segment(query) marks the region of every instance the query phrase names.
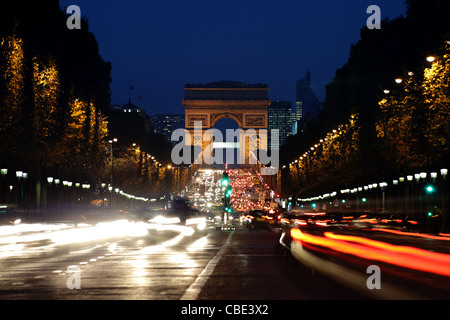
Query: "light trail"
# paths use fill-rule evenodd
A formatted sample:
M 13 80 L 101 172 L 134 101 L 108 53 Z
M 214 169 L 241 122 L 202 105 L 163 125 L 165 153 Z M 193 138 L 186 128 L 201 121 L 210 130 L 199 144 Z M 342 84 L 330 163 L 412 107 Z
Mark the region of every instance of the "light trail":
M 377 231 L 382 232 L 395 234 L 405 236 L 411 236 L 424 238 L 436 240 L 450 241 L 450 237 L 448 236 L 435 236 L 427 234 L 419 233 L 405 232 L 396 230 L 379 228 L 374 228 L 372 229 L 367 229 L 370 231 Z
M 361 243 L 369 243 L 372 245 L 366 245 L 358 244 L 342 240 L 338 240 L 327 237 L 316 236 L 303 233 L 299 229 L 295 228 L 291 230 L 291 235 L 294 241 L 298 241 L 305 242 L 310 244 L 328 248 L 335 251 L 356 256 L 368 260 L 373 260 L 395 265 L 406 268 L 442 275 L 450 277 L 450 255 L 438 254 L 432 258 L 423 254 L 419 255 L 416 248 L 405 249 L 405 248 L 395 248 L 383 243 L 383 249 L 380 249 L 380 243 L 371 242 L 366 240 L 352 238 L 352 242 L 358 241 Z M 408 253 L 400 252 L 401 250 L 408 251 Z

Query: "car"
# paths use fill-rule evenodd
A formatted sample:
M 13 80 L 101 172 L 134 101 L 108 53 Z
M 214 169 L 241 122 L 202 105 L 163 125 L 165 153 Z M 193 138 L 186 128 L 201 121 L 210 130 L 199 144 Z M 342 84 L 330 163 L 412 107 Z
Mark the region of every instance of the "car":
M 262 229 L 266 229 L 266 230 L 270 229 L 269 223 L 265 215 L 267 214 L 264 211 L 260 210 L 251 210 L 247 215 L 244 220 L 244 225 L 246 225 L 250 232 L 251 231 L 259 228 Z
M 166 228 L 172 226 L 177 226 L 188 227 L 192 228 L 194 232 L 199 233 L 205 233 L 206 231 L 208 220 L 206 214 L 205 214 L 198 210 L 190 207 L 188 200 L 184 199 L 176 199 L 171 201 L 167 211 L 157 212 L 159 213 L 154 214 L 153 218 L 148 220 L 150 223 L 157 226 L 165 226 Z

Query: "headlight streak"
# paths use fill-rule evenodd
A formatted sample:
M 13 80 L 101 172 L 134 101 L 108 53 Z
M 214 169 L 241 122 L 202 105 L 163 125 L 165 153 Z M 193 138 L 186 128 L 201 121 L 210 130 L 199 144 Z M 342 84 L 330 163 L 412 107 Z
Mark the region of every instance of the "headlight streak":
M 18 256 L 27 253 L 50 249 L 57 246 L 116 238 L 131 237 L 141 237 L 148 234 L 147 224 L 142 222 L 138 223 L 133 223 L 126 220 L 119 220 L 117 221 L 101 223 L 94 226 L 88 225 L 79 226 L 69 225 L 47 225 L 43 224 L 29 225 L 8 226 L 8 228 L 0 228 L 0 257 L 7 257 Z
M 364 259 L 384 262 L 406 268 L 442 275 L 450 277 L 450 255 L 430 252 L 428 253 L 424 250 L 416 249 L 418 248 L 396 246 L 385 243 L 379 242 L 364 238 L 356 237 L 339 236 L 329 233 L 326 234 L 327 237 L 316 236 L 302 233 L 299 229 L 295 228 L 291 230 L 291 235 L 294 241 L 306 242 L 306 243 L 328 248 L 332 250 L 347 254 L 354 255 Z M 337 239 L 347 239 L 345 240 L 335 240 Z
M 306 266 L 329 277 L 346 286 L 354 289 L 372 298 L 380 299 L 384 300 L 391 299 L 417 300 L 423 298 L 398 288 L 392 284 L 383 284 L 382 290 L 368 290 L 366 284 L 367 276 L 344 266 L 326 259 L 321 258 L 314 254 L 303 248 L 303 243 L 300 241 L 293 241 L 291 245 L 291 251 L 294 257 Z M 309 247 L 309 243 L 305 245 Z

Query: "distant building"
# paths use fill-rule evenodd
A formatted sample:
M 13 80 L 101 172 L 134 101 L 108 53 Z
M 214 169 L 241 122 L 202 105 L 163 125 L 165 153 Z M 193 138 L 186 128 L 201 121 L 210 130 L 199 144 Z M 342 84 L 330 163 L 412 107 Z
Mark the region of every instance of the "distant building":
M 287 137 L 291 135 L 291 128 L 292 118 L 291 114 L 292 108 L 292 103 L 288 101 L 273 101 L 269 107 L 269 124 L 268 128 L 270 133 L 274 128 L 279 130 L 279 145 L 271 145 L 271 140 L 269 137 L 269 148 L 272 148 L 272 150 L 280 150 L 281 145 L 283 145 L 287 138 Z
M 317 97 L 311 88 L 311 72 L 307 70 L 306 76 L 297 82 L 296 87 L 296 100 L 295 109 L 292 115 L 293 124 L 292 127 L 292 133 L 295 134 L 299 131 L 300 123 L 312 118 L 317 115 L 317 114 L 323 106 L 323 104 Z
M 185 129 L 185 114 L 159 114 L 152 117 L 152 121 L 155 131 L 155 132 L 163 134 L 166 137 L 167 141 L 171 142 L 171 137 L 173 132 L 178 129 Z
M 147 114 L 145 110 L 133 104 L 129 101 L 129 102 L 122 106 L 118 105 L 111 105 L 111 110 L 118 112 L 124 113 L 125 115 L 130 114 L 137 114 L 142 118 L 143 118 L 145 124 L 145 128 L 147 132 L 151 132 L 154 130 L 153 127 L 151 119 Z

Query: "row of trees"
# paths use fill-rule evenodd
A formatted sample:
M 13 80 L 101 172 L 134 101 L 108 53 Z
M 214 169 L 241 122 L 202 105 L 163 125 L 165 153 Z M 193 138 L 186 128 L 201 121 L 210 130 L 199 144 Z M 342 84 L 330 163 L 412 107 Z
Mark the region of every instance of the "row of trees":
M 391 162 L 393 167 L 398 169 L 415 170 L 435 168 L 447 164 L 450 157 L 450 125 L 450 99 L 449 83 L 450 75 L 450 45 L 446 43 L 444 56 L 440 57 L 433 57 L 434 61 L 431 67 L 425 69 L 424 75 L 416 75 L 412 73 L 406 74 L 401 86 L 396 90 L 380 101 L 381 116 L 376 125 L 378 136 L 383 143 L 383 150 L 387 159 Z
M 289 164 L 290 180 L 292 184 L 299 187 L 298 192 L 301 193 L 306 192 L 311 195 L 317 194 L 325 190 L 329 190 L 343 182 L 351 185 L 355 176 L 354 172 L 358 167 L 359 137 L 360 131 L 358 115 L 352 115 L 349 122 L 334 129 L 321 139 L 300 157 Z
M 0 163 L 6 168 L 28 171 L 36 184 L 36 201 L 40 200 L 40 186 L 42 178 L 49 174 L 63 176 L 75 180 L 92 179 L 105 160 L 106 140 L 108 133 L 106 114 L 110 104 L 111 65 L 101 58 L 96 40 L 85 20 L 81 30 L 68 30 L 66 26 L 67 15 L 59 8 L 58 1 L 39 2 L 27 0 L 9 2 L 2 2 L 0 9 L 0 116 Z
M 132 194 L 147 197 L 151 196 L 154 197 L 166 194 L 172 191 L 172 185 L 173 169 L 170 165 L 171 145 L 167 142 L 162 134 L 155 133 L 149 118 L 142 113 L 133 112 L 131 113 L 125 113 L 121 110 L 111 110 L 109 117 L 110 136 L 117 139 L 117 143 L 109 146 L 113 148 L 112 160 L 110 155 L 107 163 L 104 167 L 100 177 L 102 181 L 110 182 L 110 174 L 113 174 L 114 185 L 119 185 Z
M 309 121 L 306 132 L 290 138 L 282 151 L 282 164 L 293 164 L 291 170 L 284 170 L 285 194 L 300 194 L 306 197 L 376 181 L 409 173 L 413 170 L 433 170 L 449 161 L 448 110 L 448 46 L 446 41 L 450 39 L 450 21 L 446 18 L 450 12 L 450 3 L 437 0 L 407 0 L 407 16 L 383 21 L 381 30 L 370 30 L 364 27 L 361 31 L 361 39 L 352 46 L 348 62 L 336 72 L 335 78 L 326 88 L 326 104 L 316 119 Z M 342 124 L 346 124 L 353 115 L 357 115 L 356 124 L 334 144 L 331 150 L 318 142 Z M 321 146 L 301 162 L 298 158 L 317 144 Z M 437 58 L 432 66 L 425 58 L 432 55 Z M 403 79 L 400 85 L 394 79 Z
M 68 16 L 59 6 L 59 0 L 41 1 L 22 0 L 18 1 L 1 1 L 0 7 L 0 168 L 8 168 L 11 176 L 18 170 L 28 173 L 27 184 L 30 188 L 29 202 L 39 202 L 45 193 L 45 183 L 50 176 L 81 183 L 110 183 L 110 171 L 115 158 L 116 174 L 115 186 L 131 193 L 149 196 L 149 192 L 160 192 L 168 178 L 159 171 L 159 166 L 150 166 L 150 160 L 143 156 L 151 154 L 162 162 L 167 161 L 168 145 L 147 126 L 140 117 L 133 119 L 113 112 L 110 107 L 111 64 L 102 59 L 95 36 L 90 32 L 87 20 L 82 19 L 81 29 L 69 30 L 66 24 Z M 140 158 L 131 155 L 128 147 L 133 143 L 139 144 L 141 152 Z M 109 141 L 112 137 L 121 139 L 112 157 Z M 9 182 L 1 186 L 0 195 L 9 193 Z M 131 165 L 133 169 L 127 170 Z

